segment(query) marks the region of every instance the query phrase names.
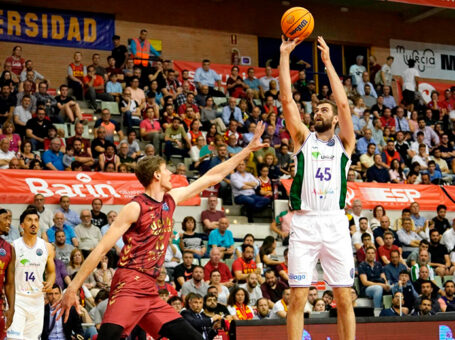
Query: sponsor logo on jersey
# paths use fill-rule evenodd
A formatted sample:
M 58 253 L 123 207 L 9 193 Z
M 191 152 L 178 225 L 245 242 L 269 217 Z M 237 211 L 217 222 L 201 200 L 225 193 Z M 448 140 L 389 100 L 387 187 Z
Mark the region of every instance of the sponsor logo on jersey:
M 320 154 L 320 152 L 318 151 L 314 152 L 312 152 L 312 156 L 316 159 L 318 159 L 318 158 Z
M 0 248 L 0 256 L 6 256 L 7 252 L 6 251 L 4 248 Z
M 319 160 L 333 160 L 335 157 L 335 155 L 324 155 L 322 154 L 318 151 L 313 151 L 311 153 L 314 159 Z
M 38 256 L 42 256 L 43 254 L 43 250 L 40 248 L 39 247 L 36 251 L 36 253 Z
M 323 189 L 325 190 L 320 189 L 316 190 L 317 189 L 313 189 L 313 193 L 321 198 L 321 199 L 328 195 L 336 193 L 335 192 L 333 189 Z
M 30 262 L 28 259 L 23 259 L 19 261 L 21 262 L 20 263 L 25 266 L 26 264 Z
M 289 279 L 295 281 L 301 281 L 305 280 L 306 276 L 305 274 L 294 274 L 290 273 L 289 275 Z

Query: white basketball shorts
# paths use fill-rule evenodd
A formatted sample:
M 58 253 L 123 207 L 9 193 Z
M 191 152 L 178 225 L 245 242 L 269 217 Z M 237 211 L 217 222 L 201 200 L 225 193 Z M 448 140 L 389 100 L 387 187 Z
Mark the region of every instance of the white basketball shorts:
M 354 264 L 348 220 L 343 211 L 329 212 L 325 211 L 321 212 L 309 212 L 297 211 L 292 218 L 289 245 L 288 263 L 289 275 L 289 285 L 292 287 L 308 287 L 313 283 L 317 282 L 318 277 L 314 277 L 314 270 L 319 258 L 324 272 L 324 279 L 326 283 L 333 287 L 351 287 L 354 282 Z
M 44 296 L 30 297 L 26 297 L 16 294 L 15 301 L 15 312 L 11 326 L 7 331 L 7 339 L 38 340 L 42 333 L 44 317 Z

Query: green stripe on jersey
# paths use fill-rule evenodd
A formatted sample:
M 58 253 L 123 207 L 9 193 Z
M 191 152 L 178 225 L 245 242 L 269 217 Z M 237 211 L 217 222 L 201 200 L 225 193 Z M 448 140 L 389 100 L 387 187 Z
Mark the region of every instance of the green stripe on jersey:
M 340 209 L 344 209 L 345 207 L 345 202 L 347 190 L 346 166 L 349 160 L 349 159 L 343 152 L 341 159 L 341 181 L 340 192 L 339 205 Z
M 290 192 L 290 202 L 291 210 L 301 210 L 301 206 L 302 202 L 301 200 L 303 180 L 304 174 L 304 157 L 303 152 L 300 151 L 296 156 L 297 160 L 297 171 L 292 184 Z

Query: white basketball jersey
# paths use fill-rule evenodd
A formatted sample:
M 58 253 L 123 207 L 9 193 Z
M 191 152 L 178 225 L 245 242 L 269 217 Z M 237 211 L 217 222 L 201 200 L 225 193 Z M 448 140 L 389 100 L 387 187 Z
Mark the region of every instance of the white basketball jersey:
M 12 242 L 15 249 L 16 257 L 15 280 L 16 294 L 30 297 L 43 296 L 42 288 L 43 289 L 44 274 L 48 257 L 48 252 L 44 240 L 38 237 L 35 246 L 31 248 L 25 244 L 22 237 Z
M 291 210 L 320 211 L 331 211 L 344 209 L 347 187 L 347 175 L 351 161 L 345 150 L 339 137 L 335 135 L 332 139 L 327 142 L 318 139 L 315 132 L 310 134 L 299 150 L 294 156 L 295 164 L 295 175 L 290 192 L 290 199 L 289 203 Z

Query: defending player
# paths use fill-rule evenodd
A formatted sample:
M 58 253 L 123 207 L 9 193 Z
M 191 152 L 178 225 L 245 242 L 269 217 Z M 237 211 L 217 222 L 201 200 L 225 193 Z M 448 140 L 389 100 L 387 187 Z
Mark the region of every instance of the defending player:
M 8 339 L 38 339 L 41 334 L 43 328 L 44 312 L 44 292 L 49 291 L 52 287 L 56 278 L 54 260 L 54 249 L 50 244 L 37 236 L 39 229 L 39 216 L 36 208 L 28 208 L 20 215 L 20 223 L 24 232 L 22 237 L 13 242 L 16 255 L 15 268 L 15 289 L 16 293 L 15 304 L 15 312 L 13 321 L 7 332 Z M 43 282 L 44 272 L 46 272 L 46 281 Z
M 289 64 L 290 54 L 300 40 L 283 40 L 281 45 L 280 72 L 279 77 L 283 110 L 287 128 L 294 142 L 296 172 L 290 192 L 290 208 L 295 211 L 292 221 L 289 245 L 289 283 L 291 287 L 291 299 L 287 319 L 288 340 L 298 340 L 302 338 L 304 320 L 303 315 L 308 293 L 308 287 L 318 278 L 313 276 L 313 269 L 320 258 L 326 282 L 332 286 L 338 309 L 338 332 L 340 339 L 353 340 L 355 336 L 355 321 L 349 288 L 353 285 L 354 267 L 348 223 L 344 210 L 347 185 L 347 175 L 350 163 L 350 157 L 355 147 L 355 136 L 347 97 L 330 59 L 329 48 L 322 37 L 318 37 L 318 47 L 321 52 L 321 58 L 325 66 L 336 103 L 320 101 L 314 112 L 315 128 L 316 132 L 312 133 L 301 121 L 299 111 L 292 97 Z M 339 137 L 335 135 L 335 128 L 338 123 L 340 127 Z
M 2 238 L 0 238 L 0 292 L 3 292 L 3 286 L 8 304 L 8 310 L 3 313 L 3 308 L 0 308 L 0 339 L 4 339 L 6 336 L 6 331 L 12 323 L 14 314 L 15 298 L 15 253 L 14 248 L 6 241 Z M 6 209 L 0 209 L 0 235 L 8 235 L 10 228 L 11 220 Z M 3 294 L 0 293 L 0 303 L 3 307 Z
M 173 189 L 170 182 L 171 172 L 167 169 L 164 159 L 157 157 L 145 157 L 137 163 L 136 175 L 146 192 L 136 197 L 124 207 L 101 241 L 88 257 L 66 291 L 61 302 L 59 316 L 64 312 L 66 322 L 69 310 L 73 305 L 79 308 L 76 298 L 76 292 L 86 278 L 94 269 L 107 251 L 109 251 L 122 235 L 125 243 L 111 287 L 109 302 L 97 340 L 114 340 L 130 333 L 137 324 L 156 339 L 162 336 L 171 339 L 202 339 L 202 336 L 171 307 L 158 297 L 155 280 L 164 262 L 166 250 L 173 226 L 172 217 L 176 205 L 198 194 L 206 188 L 221 181 L 244 159 L 252 152 L 266 146 L 259 141 L 265 126 L 259 123 L 254 136 L 249 145 L 240 152 L 225 162 L 213 168 L 196 181 L 186 187 Z

